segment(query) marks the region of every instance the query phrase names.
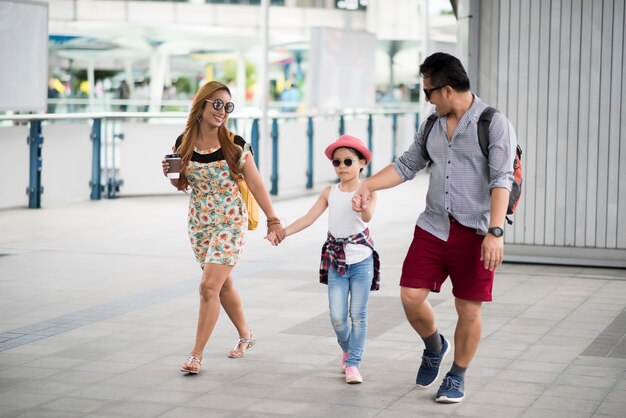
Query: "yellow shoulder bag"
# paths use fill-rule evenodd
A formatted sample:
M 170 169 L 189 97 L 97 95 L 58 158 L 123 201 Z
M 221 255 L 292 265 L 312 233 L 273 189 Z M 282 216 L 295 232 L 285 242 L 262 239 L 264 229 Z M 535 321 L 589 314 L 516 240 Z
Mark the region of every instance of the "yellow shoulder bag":
M 241 196 L 247 209 L 248 215 L 248 230 L 254 230 L 257 228 L 259 219 L 259 206 L 253 195 L 250 191 L 245 180 L 242 176 L 241 180 L 237 181 Z M 235 136 L 232 132 L 230 138 L 234 143 Z

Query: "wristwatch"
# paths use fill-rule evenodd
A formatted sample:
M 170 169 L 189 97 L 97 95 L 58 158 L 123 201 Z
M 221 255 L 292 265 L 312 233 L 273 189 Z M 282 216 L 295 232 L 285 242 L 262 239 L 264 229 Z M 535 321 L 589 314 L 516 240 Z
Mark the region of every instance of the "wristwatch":
M 504 232 L 502 228 L 495 226 L 497 227 L 492 227 L 488 228 L 488 232 L 496 237 L 502 237 Z

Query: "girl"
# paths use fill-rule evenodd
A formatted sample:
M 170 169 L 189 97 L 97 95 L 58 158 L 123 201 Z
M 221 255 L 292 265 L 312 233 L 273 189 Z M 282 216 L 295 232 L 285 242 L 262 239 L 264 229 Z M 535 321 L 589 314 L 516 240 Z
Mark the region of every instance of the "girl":
M 327 239 L 323 246 L 320 270 L 320 282 L 328 285 L 328 291 L 330 318 L 342 351 L 341 370 L 345 372 L 346 383 L 362 383 L 363 379 L 358 370 L 367 332 L 367 313 L 369 290 L 379 290 L 379 258 L 369 234 L 368 224 L 373 214 L 376 198 L 372 195 L 368 208 L 360 213 L 352 211 L 352 198 L 360 183 L 359 174 L 372 157 L 371 153 L 359 139 L 344 134 L 326 148 L 325 153 L 332 163 L 340 182 L 324 189 L 308 213 L 285 228 L 285 237 L 294 234 L 310 226 L 329 207 L 329 229 Z M 267 238 L 274 246 L 280 241 L 277 235 L 270 233 Z
M 196 258 L 202 269 L 202 277 L 200 285 L 200 304 L 195 344 L 188 358 L 181 366 L 181 371 L 193 374 L 200 373 L 204 348 L 218 319 L 221 304 L 240 335 L 234 350 L 228 353 L 228 357 L 235 358 L 243 357 L 246 350 L 254 345 L 256 340 L 245 319 L 239 294 L 235 288 L 231 274 L 233 268 L 239 261 L 244 245 L 248 214 L 236 181 L 243 177 L 267 218 L 268 231 L 280 242 L 284 237 L 279 221 L 274 212 L 270 199 L 257 170 L 250 146 L 239 136 L 235 136 L 233 141 L 226 126 L 228 116 L 234 109 L 229 89 L 222 83 L 212 81 L 201 87 L 194 98 L 184 133 L 177 139 L 174 149 L 182 158 L 181 177 L 170 181 L 178 190 L 185 191 L 191 188 L 188 218 L 188 233 Z M 163 159 L 163 171 L 166 176 L 170 165 Z

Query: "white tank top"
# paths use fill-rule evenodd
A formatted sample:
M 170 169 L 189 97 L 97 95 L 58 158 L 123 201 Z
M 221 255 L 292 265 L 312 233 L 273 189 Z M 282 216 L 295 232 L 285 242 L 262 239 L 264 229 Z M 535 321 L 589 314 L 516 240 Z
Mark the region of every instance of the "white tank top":
M 334 184 L 331 188 L 328 201 L 329 213 L 329 231 L 335 238 L 345 238 L 363 231 L 368 227 L 368 224 L 361 219 L 361 215 L 352 209 L 352 198 L 355 192 L 342 192 L 339 188 L 339 184 Z M 345 249 L 346 265 L 355 264 L 367 258 L 372 254 L 372 250 L 368 246 L 357 244 L 347 244 Z

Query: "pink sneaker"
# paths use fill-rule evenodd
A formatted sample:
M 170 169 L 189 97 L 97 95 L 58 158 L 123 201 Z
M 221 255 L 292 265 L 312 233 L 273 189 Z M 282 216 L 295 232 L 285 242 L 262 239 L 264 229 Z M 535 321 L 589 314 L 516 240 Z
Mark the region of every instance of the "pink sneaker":
M 363 382 L 362 376 L 360 374 L 357 367 L 351 366 L 347 366 L 346 369 L 345 375 L 346 383 L 353 384 L 358 384 Z
M 342 354 L 341 365 L 341 372 L 344 373 L 345 373 L 346 369 L 346 361 L 349 356 L 347 352 L 345 352 Z

